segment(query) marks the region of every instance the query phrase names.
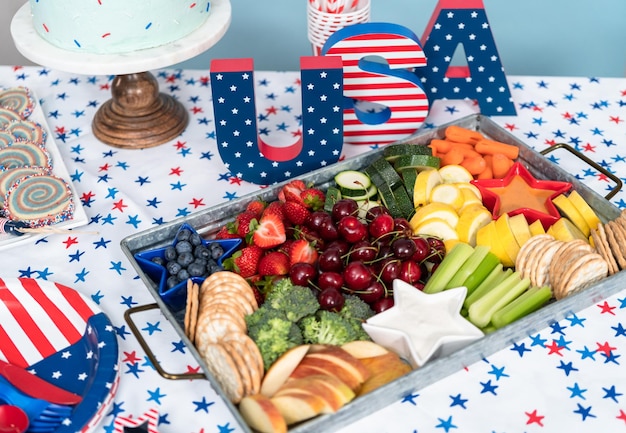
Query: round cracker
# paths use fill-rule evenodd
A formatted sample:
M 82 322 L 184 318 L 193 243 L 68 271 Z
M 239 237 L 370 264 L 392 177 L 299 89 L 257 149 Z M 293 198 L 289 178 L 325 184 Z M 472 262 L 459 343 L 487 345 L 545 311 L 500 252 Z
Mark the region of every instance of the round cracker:
M 258 308 L 258 304 L 252 288 L 245 280 L 230 279 L 226 278 L 227 279 L 215 279 L 206 284 L 205 285 L 206 279 L 201 288 L 201 294 L 220 293 L 224 292 L 227 293 L 232 293 L 244 299 L 251 307 L 254 311 Z
M 232 357 L 222 344 L 209 344 L 203 352 L 201 353 L 209 371 L 219 384 L 226 397 L 232 402 L 236 404 L 243 398 L 244 386 L 239 373 L 238 368 Z
M 215 296 L 208 299 L 203 299 L 200 303 L 200 309 L 210 309 L 214 308 L 225 309 L 232 309 L 232 313 L 242 317 L 244 317 L 249 314 L 251 314 L 251 311 L 241 304 L 238 300 L 233 297 L 223 296 Z
M 208 291 L 205 291 L 202 296 L 202 301 L 220 298 L 227 298 L 239 304 L 245 312 L 247 314 L 251 314 L 258 309 L 258 306 L 256 300 L 250 290 L 248 291 L 252 296 L 253 301 L 251 303 L 250 297 L 246 296 L 242 290 L 228 285 L 222 285 L 220 289 Z
M 260 390 L 264 372 L 263 360 L 260 351 L 252 339 L 244 333 L 232 334 L 226 335 L 222 342 L 232 345 L 240 354 L 243 358 L 249 370 L 252 388 L 250 393 L 258 393 Z
M 536 248 L 535 253 L 537 256 L 530 271 L 530 280 L 532 285 L 539 287 L 544 286 L 549 277 L 548 275 L 550 264 L 554 255 L 561 245 L 562 241 L 553 240 L 551 241 L 548 240 L 543 243 L 541 248 Z
M 233 339 L 228 341 L 224 340 L 220 343 L 231 357 L 237 368 L 237 373 L 239 374 L 243 387 L 242 397 L 252 394 L 253 386 L 253 382 L 250 370 L 240 350 L 232 343 Z
M 189 338 L 192 343 L 194 343 L 197 324 L 199 303 L 198 298 L 199 285 L 193 282 L 189 278 L 187 285 L 187 291 L 186 310 L 184 319 L 185 329 L 185 333 Z
M 196 329 L 195 342 L 197 349 L 201 353 L 211 344 L 219 343 L 228 333 L 243 332 L 240 326 L 230 318 L 222 317 L 214 317 L 198 321 L 198 325 Z
M 608 272 L 608 264 L 598 253 L 592 253 L 578 258 L 573 264 L 574 268 L 568 278 L 564 282 L 558 293 L 554 293 L 557 300 L 578 292 L 593 283 L 607 276 Z
M 611 250 L 608 244 L 604 227 L 603 223 L 601 223 L 595 228 L 597 229 L 591 231 L 591 233 L 596 249 L 604 258 L 607 262 L 609 266 L 609 272 L 611 275 L 615 273 L 619 272 L 619 267 Z
M 618 264 L 620 269 L 626 269 L 626 258 L 625 258 L 621 248 L 619 239 L 613 228 L 612 222 L 605 224 L 604 226 L 609 246 Z
M 555 253 L 549 268 L 549 275 L 550 281 L 557 278 L 558 274 L 565 271 L 567 267 L 566 263 L 583 255 L 595 252 L 589 243 L 580 239 L 576 239 L 570 241 L 564 242 Z
M 536 243 L 541 242 L 546 239 L 554 239 L 552 235 L 546 234 L 540 234 L 532 237 L 522 245 L 516 259 L 515 268 L 523 277 L 527 271 L 527 266 L 526 262 Z

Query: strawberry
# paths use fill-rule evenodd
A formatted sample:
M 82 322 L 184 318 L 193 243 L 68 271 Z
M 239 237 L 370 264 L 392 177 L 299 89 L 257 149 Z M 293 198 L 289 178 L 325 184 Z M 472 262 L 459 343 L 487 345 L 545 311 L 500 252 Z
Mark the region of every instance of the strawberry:
M 263 276 L 276 275 L 287 275 L 290 267 L 290 259 L 286 254 L 280 251 L 271 251 L 264 255 L 260 260 L 258 266 L 258 273 Z
M 315 188 L 308 188 L 300 193 L 300 196 L 307 207 L 308 208 L 314 211 L 321 210 L 324 206 L 326 198 L 324 192 L 319 189 Z
M 246 212 L 252 212 L 255 214 L 256 218 L 260 218 L 266 206 L 266 203 L 261 200 L 254 200 L 248 204 L 246 208 Z
M 256 274 L 259 262 L 264 252 L 263 249 L 255 245 L 251 245 L 245 247 L 240 250 L 235 252 L 232 256 L 224 260 L 224 268 L 227 270 L 231 270 L 241 275 L 242 277 L 247 278 Z
M 240 237 L 245 238 L 251 229 L 251 222 L 257 218 L 256 212 L 248 211 L 244 211 L 236 217 L 234 226 L 237 233 Z
M 303 224 L 304 222 L 311 213 L 304 204 L 292 201 L 288 201 L 284 203 L 283 208 L 285 215 L 286 219 L 293 224 L 298 225 Z
M 300 193 L 306 189 L 306 186 L 303 181 L 297 179 L 291 181 L 281 188 L 278 194 L 279 200 L 284 202 L 289 201 L 294 201 L 304 203 L 300 197 Z
M 219 231 L 215 234 L 215 239 L 227 239 L 240 238 L 234 230 L 230 224 L 221 227 Z
M 270 203 L 269 203 L 267 207 L 265 208 L 263 212 L 262 217 L 266 215 L 276 215 L 281 221 L 285 221 L 285 216 L 283 208 L 284 202 L 280 201 L 274 201 Z
M 263 215 L 257 225 L 253 224 L 254 228 L 252 238 L 252 243 L 264 249 L 272 248 L 282 244 L 286 239 L 286 231 L 282 220 L 275 215 Z
M 304 263 L 315 264 L 318 257 L 318 253 L 311 243 L 304 239 L 299 239 L 294 241 L 291 245 L 289 252 L 290 261 L 290 265 L 292 266 L 297 263 Z

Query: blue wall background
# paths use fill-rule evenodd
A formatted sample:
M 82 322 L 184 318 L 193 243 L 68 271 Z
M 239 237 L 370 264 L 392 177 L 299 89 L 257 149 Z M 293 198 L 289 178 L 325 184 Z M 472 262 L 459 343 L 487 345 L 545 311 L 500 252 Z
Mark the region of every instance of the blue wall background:
M 484 5 L 506 73 L 510 75 L 546 75 L 616 77 L 626 76 L 626 0 L 484 0 Z M 231 0 L 232 23 L 225 37 L 206 52 L 177 66 L 193 69 L 208 69 L 211 58 L 253 57 L 256 70 L 299 70 L 299 56 L 311 54 L 311 46 L 307 39 L 306 8 L 307 0 Z M 420 38 L 436 5 L 437 0 L 371 0 L 371 21 L 396 23 L 408 27 Z

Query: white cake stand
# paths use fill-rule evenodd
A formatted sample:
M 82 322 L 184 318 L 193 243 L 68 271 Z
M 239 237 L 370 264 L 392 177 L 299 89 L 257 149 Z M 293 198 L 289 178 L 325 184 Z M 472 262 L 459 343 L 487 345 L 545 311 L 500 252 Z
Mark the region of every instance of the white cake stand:
M 189 59 L 205 51 L 214 45 L 224 36 L 231 22 L 231 9 L 230 0 L 212 0 L 208 19 L 202 26 L 190 34 L 172 43 L 157 47 L 120 54 L 91 54 L 65 50 L 52 45 L 39 36 L 34 28 L 28 3 L 22 6 L 15 15 L 11 23 L 11 33 L 16 47 L 21 54 L 35 63 L 63 71 L 80 74 L 115 75 L 112 85 L 112 98 L 101 106 L 94 117 L 92 127 L 95 136 L 104 143 L 117 147 L 128 148 L 144 148 L 159 145 L 175 138 L 185 129 L 188 123 L 188 114 L 182 105 L 170 96 L 159 92 L 158 83 L 153 74 L 145 71 L 166 67 Z

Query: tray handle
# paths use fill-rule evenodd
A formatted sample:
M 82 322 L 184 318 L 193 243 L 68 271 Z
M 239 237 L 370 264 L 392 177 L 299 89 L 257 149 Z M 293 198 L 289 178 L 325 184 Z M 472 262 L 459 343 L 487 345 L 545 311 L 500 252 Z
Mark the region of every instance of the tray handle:
M 141 334 L 139 329 L 135 324 L 131 317 L 132 314 L 160 308 L 157 303 L 153 303 L 132 307 L 126 310 L 124 314 L 124 319 L 129 326 L 131 331 L 138 341 L 143 350 L 145 351 L 146 355 L 160 376 L 166 379 L 175 380 L 207 379 L 203 373 L 169 373 L 162 368 L 158 360 Z
M 543 149 L 540 153 L 545 156 L 551 152 L 560 149 L 568 150 L 567 151 L 613 181 L 615 185 L 608 194 L 605 195 L 605 199 L 609 200 L 617 194 L 621 189 L 623 185 L 621 179 L 580 152 L 569 145 L 564 143 L 558 143 L 550 147 Z

